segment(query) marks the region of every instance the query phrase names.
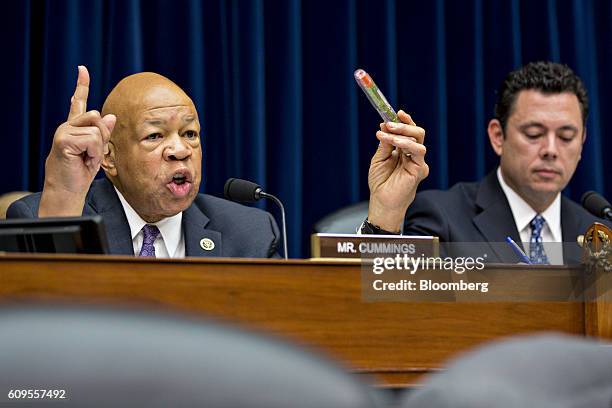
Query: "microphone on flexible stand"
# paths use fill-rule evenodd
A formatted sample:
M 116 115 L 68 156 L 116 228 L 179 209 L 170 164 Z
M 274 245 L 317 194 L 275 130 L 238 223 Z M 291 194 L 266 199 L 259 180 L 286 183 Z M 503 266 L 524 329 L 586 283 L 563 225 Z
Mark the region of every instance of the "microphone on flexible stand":
M 286 223 L 285 210 L 281 201 L 276 197 L 263 191 L 262 187 L 253 182 L 236 178 L 229 178 L 226 182 L 224 188 L 224 194 L 227 199 L 238 202 L 245 203 L 253 203 L 263 198 L 269 199 L 276 203 L 281 210 L 284 258 L 288 259 Z
M 600 218 L 606 219 L 612 221 L 612 205 L 601 195 L 594 191 L 589 191 L 584 193 L 581 199 L 582 206 L 586 209 L 592 214 Z

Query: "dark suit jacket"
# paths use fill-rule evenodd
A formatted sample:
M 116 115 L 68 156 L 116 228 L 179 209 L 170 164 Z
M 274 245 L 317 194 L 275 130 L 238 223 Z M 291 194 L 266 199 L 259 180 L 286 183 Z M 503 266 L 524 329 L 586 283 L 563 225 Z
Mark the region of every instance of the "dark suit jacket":
M 245 206 L 209 195 L 199 194 L 191 205 L 183 213 L 182 224 L 185 236 L 185 246 L 186 256 L 205 257 L 251 257 L 255 258 L 278 257 L 277 249 L 279 234 L 278 228 L 272 216 L 268 213 L 259 209 Z M 134 255 L 129 225 L 121 203 L 110 181 L 105 178 L 93 182 L 86 199 L 83 215 L 102 215 L 104 222 L 109 246 L 110 254 Z M 11 205 L 7 212 L 7 218 L 37 218 L 41 193 L 36 193 L 19 200 Z M 215 244 L 214 250 L 206 251 L 200 247 L 200 240 L 209 237 Z
M 429 235 L 438 236 L 441 242 L 447 242 L 452 252 L 479 256 L 486 250 L 488 262 L 501 262 L 514 263 L 520 261 L 505 241 L 508 235 L 516 242 L 521 241 L 509 204 L 497 178 L 495 170 L 479 182 L 467 183 L 458 183 L 446 191 L 434 190 L 419 192 L 407 212 L 403 233 L 407 235 Z M 569 262 L 579 261 L 580 257 L 580 249 L 576 243 L 577 236 L 584 233 L 593 222 L 607 223 L 592 215 L 576 203 L 562 195 L 561 200 L 561 221 L 563 241 L 569 243 L 564 245 L 564 258 Z

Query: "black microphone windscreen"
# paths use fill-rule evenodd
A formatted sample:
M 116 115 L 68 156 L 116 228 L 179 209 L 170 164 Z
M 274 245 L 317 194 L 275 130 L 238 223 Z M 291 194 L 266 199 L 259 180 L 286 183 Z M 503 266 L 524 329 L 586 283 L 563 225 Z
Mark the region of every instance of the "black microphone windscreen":
M 589 191 L 584 193 L 581 200 L 582 205 L 586 209 L 591 213 L 601 218 L 605 218 L 606 208 L 611 208 L 611 204 L 601 195 L 594 191 Z
M 231 178 L 226 181 L 224 188 L 224 194 L 227 199 L 234 201 L 249 203 L 255 202 L 261 198 L 258 194 L 261 190 L 261 187 L 257 184 L 246 180 L 234 178 Z

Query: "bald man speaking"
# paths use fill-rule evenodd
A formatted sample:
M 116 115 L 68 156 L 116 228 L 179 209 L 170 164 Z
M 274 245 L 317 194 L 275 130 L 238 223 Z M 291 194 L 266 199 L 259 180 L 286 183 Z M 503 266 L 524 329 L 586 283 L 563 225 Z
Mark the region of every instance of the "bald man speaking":
M 14 203 L 7 212 L 7 218 L 23 218 L 102 215 L 111 253 L 161 257 L 208 256 L 239 257 L 278 257 L 277 247 L 279 234 L 275 221 L 269 213 L 211 196 L 198 193 L 201 177 L 201 159 L 200 124 L 194 104 L 185 92 L 169 79 L 154 73 L 141 73 L 129 76 L 120 81 L 107 97 L 101 112 L 86 109 L 90 81 L 89 74 L 85 66 L 79 66 L 77 84 L 71 103 L 67 121 L 57 128 L 45 167 L 45 178 L 43 191 L 24 198 Z M 107 178 L 94 180 L 101 166 Z

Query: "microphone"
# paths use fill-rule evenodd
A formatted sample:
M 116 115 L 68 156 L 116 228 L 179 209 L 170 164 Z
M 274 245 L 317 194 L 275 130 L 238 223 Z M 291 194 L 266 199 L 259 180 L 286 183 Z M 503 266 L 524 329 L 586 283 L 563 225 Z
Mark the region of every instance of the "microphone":
M 594 191 L 589 191 L 584 193 L 581 199 L 582 206 L 586 209 L 592 214 L 598 217 L 612 221 L 612 205 L 601 195 Z
M 224 188 L 224 195 L 228 200 L 244 203 L 253 203 L 263 198 L 271 199 L 280 209 L 281 213 L 284 254 L 284 258 L 288 259 L 286 224 L 285 210 L 281 201 L 276 197 L 263 191 L 262 187 L 253 182 L 236 178 L 229 178 L 226 182 Z

